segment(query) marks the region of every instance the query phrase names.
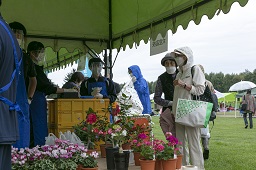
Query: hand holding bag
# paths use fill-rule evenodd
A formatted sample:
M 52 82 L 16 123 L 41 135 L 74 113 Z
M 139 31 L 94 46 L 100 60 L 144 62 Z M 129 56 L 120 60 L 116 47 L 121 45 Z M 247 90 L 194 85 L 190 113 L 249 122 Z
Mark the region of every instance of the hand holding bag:
M 183 125 L 188 126 L 194 127 L 198 127 L 202 128 L 203 127 L 207 127 L 208 122 L 211 114 L 213 105 L 212 103 L 196 100 L 180 99 L 179 97 L 177 104 L 176 114 L 175 121 L 176 122 Z

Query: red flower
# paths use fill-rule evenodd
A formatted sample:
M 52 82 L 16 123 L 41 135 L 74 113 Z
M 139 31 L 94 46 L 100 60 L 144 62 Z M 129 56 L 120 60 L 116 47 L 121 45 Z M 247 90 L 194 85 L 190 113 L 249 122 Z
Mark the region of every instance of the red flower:
M 90 113 L 87 117 L 87 118 L 86 122 L 90 124 L 92 124 L 96 122 L 97 118 L 96 114 L 94 113 Z

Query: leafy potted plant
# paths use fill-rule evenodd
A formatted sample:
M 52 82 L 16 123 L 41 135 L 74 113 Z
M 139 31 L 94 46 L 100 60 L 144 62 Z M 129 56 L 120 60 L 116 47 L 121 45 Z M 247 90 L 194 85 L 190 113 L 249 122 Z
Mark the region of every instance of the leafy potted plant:
M 71 143 L 68 141 L 56 139 L 55 141 L 55 145 L 44 145 L 40 147 L 38 146 L 30 149 L 28 148 L 18 150 L 17 148 L 12 148 L 12 169 L 25 170 L 32 169 L 43 170 L 47 169 L 56 170 L 74 170 L 77 168 L 78 164 L 86 162 L 87 166 L 91 160 L 94 160 L 94 164 L 90 163 L 90 167 L 91 166 L 97 167 L 97 162 L 95 162 L 97 156 L 97 152 L 92 155 L 86 154 L 87 150 L 84 146 L 80 146 L 76 144 Z
M 141 155 L 140 162 L 141 170 L 154 170 L 155 168 L 155 151 L 153 146 L 152 141 L 145 141 L 141 148 Z
M 75 133 L 86 145 L 88 150 L 94 150 L 95 148 L 95 142 L 99 140 L 99 126 L 98 128 L 99 123 L 97 122 L 100 116 L 98 116 L 96 112 L 94 112 L 92 108 L 89 108 L 87 112 L 86 120 L 84 120 L 80 123 L 78 125 L 74 126 L 73 127 Z
M 161 160 L 163 169 L 164 170 L 176 169 L 176 162 L 177 160 L 174 155 L 175 153 L 175 147 L 178 143 L 178 139 L 175 137 L 169 132 L 167 132 L 166 137 L 167 142 L 163 142 L 155 143 L 154 146 L 156 153 L 156 159 Z
M 98 163 L 96 159 L 98 157 L 98 153 L 97 152 L 93 152 L 89 154 L 87 153 L 80 153 L 76 154 L 75 159 L 74 157 L 75 162 L 79 165 L 77 169 L 75 170 L 84 170 L 88 169 L 93 170 L 98 170 Z

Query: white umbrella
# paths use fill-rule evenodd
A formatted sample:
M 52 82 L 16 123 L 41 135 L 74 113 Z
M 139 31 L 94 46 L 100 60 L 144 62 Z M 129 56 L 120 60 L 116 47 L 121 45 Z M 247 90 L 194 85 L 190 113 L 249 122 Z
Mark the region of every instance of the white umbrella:
M 237 83 L 236 83 L 229 88 L 229 91 L 234 91 L 238 92 L 236 91 L 241 91 L 251 89 L 256 87 L 256 84 L 252 83 L 254 82 L 246 81 L 241 81 Z

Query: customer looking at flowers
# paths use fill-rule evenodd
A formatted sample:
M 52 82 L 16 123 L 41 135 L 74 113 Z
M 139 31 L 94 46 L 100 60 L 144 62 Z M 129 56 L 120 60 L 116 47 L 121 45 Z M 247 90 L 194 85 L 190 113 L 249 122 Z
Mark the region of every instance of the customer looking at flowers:
M 175 80 L 177 72 L 177 65 L 175 61 L 174 57 L 172 57 L 170 53 L 168 53 L 162 58 L 161 63 L 161 65 L 165 67 L 166 71 L 159 76 L 157 82 L 155 89 L 154 98 L 154 102 L 159 105 L 163 107 L 162 109 L 162 113 L 160 114 L 160 118 L 159 122 L 162 130 L 165 135 L 166 133 L 167 132 L 172 132 L 173 135 L 176 136 L 175 123 L 175 119 L 173 115 L 172 113 L 171 115 L 173 98 L 174 88 L 173 81 Z M 162 93 L 164 93 L 164 98 L 162 98 Z
M 193 65 L 193 54 L 192 50 L 188 47 L 182 47 L 174 50 L 171 54 L 175 59 L 176 62 L 179 67 L 179 71 L 174 82 L 175 90 L 174 88 L 173 107 L 173 113 L 176 117 L 177 103 L 179 98 L 184 99 L 191 99 L 191 95 L 200 95 L 204 93 L 205 87 L 205 76 L 199 66 L 195 65 L 193 68 L 193 78 L 191 73 L 191 69 Z M 176 123 L 176 136 L 181 143 L 182 141 L 183 149 L 187 146 L 189 150 L 189 153 L 183 151 L 184 155 L 183 160 L 183 165 L 187 165 L 191 164 L 196 166 L 200 169 L 204 169 L 204 162 L 202 149 L 201 144 L 201 135 L 199 127 L 192 127 L 183 125 Z M 191 158 L 190 163 L 188 158 Z

